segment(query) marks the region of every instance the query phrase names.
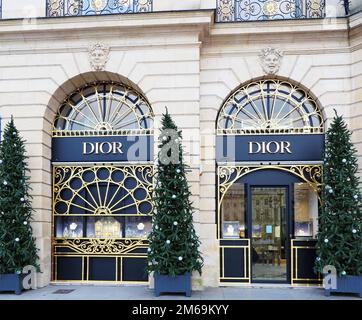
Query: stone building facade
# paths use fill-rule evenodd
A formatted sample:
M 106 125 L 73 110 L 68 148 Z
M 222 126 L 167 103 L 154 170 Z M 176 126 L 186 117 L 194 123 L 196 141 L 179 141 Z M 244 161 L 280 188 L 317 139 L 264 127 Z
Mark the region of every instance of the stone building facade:
M 26 141 L 30 169 L 34 212 L 33 227 L 38 246 L 42 272 L 38 278 L 38 286 L 45 286 L 51 282 L 52 258 L 52 133 L 55 116 L 62 102 L 76 89 L 97 81 L 111 81 L 123 83 L 140 93 L 147 99 L 154 113 L 155 135 L 156 139 L 161 116 L 166 105 L 184 134 L 188 162 L 192 169 L 188 176 L 192 191 L 195 210 L 194 222 L 202 243 L 201 247 L 205 262 L 202 276 L 194 275 L 194 287 L 220 286 L 220 253 L 216 217 L 217 213 L 216 124 L 219 111 L 232 92 L 253 81 L 265 79 L 279 79 L 296 85 L 311 95 L 319 106 L 327 125 L 334 114 L 334 109 L 343 115 L 353 133 L 353 140 L 358 151 L 360 168 L 362 167 L 362 13 L 357 4 L 351 7 L 351 13 L 346 16 L 338 1 L 327 1 L 321 17 L 313 18 L 260 19 L 245 21 L 223 21 L 221 12 L 228 14 L 227 8 L 221 6 L 229 1 L 166 1 L 154 0 L 150 10 L 126 14 L 96 14 L 84 16 L 46 17 L 46 0 L 18 1 L 2 0 L 2 12 L 0 24 L 0 111 L 2 126 L 14 115 L 15 123 Z M 279 1 L 269 1 L 271 6 Z

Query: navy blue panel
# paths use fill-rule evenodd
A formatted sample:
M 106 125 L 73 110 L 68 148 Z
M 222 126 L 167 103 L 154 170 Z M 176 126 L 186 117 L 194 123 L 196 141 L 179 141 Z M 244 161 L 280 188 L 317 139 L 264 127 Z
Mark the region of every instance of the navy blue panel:
M 116 259 L 118 258 L 106 257 L 90 257 L 89 260 L 89 280 L 98 281 L 116 281 Z
M 310 134 L 308 135 L 250 135 L 228 136 L 218 136 L 217 139 L 216 153 L 218 162 L 259 161 L 322 161 L 323 157 L 324 143 L 324 134 Z
M 247 266 L 244 265 L 244 248 L 224 248 L 224 276 L 229 278 L 233 278 L 244 277 L 244 270 Z
M 115 162 L 138 161 L 153 161 L 153 136 L 106 136 L 104 137 L 54 137 L 52 141 L 52 161 L 59 162 Z
M 236 239 L 234 240 L 220 240 L 220 245 L 223 246 L 248 246 L 248 241 L 245 239 Z
M 314 266 L 315 260 L 317 256 L 316 251 L 316 249 L 308 249 L 310 248 L 303 249 L 301 248 L 297 250 L 297 261 L 295 261 L 296 267 L 297 273 L 298 271 L 297 278 L 302 279 L 318 279 L 318 275 L 314 271 Z
M 82 280 L 82 258 L 80 257 L 56 257 L 56 280 Z
M 294 183 L 303 182 L 303 180 L 297 176 L 291 173 L 285 171 L 272 169 L 262 169 L 257 171 L 249 173 L 236 181 L 239 183 L 245 183 L 253 185 L 271 186 L 275 186 L 286 185 Z
M 123 272 L 122 277 L 123 281 L 138 282 L 147 282 L 148 280 L 148 276 L 146 271 L 147 261 L 147 257 L 143 258 L 138 258 L 127 257 L 123 258 Z

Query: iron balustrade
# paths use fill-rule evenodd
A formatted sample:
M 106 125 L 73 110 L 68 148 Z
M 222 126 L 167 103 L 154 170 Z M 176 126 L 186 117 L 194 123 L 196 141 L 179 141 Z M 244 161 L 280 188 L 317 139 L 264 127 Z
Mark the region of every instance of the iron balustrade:
M 319 18 L 324 18 L 325 14 L 326 0 L 217 0 L 216 17 L 216 22 L 238 22 L 249 21 L 272 20 L 306 19 Z
M 153 0 L 46 0 L 46 16 L 49 17 L 74 16 L 81 16 L 113 14 L 126 14 L 130 13 L 153 12 Z

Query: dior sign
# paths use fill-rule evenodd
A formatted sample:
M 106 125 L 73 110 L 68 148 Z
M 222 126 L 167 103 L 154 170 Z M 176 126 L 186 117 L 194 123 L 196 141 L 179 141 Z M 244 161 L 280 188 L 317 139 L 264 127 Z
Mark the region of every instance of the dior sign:
M 96 154 L 121 154 L 123 153 L 122 148 L 123 146 L 121 142 L 83 142 L 83 155 Z
M 217 136 L 216 145 L 216 156 L 218 162 L 252 162 L 291 161 L 323 161 L 324 139 L 324 134 L 288 134 L 286 135 L 224 135 Z
M 126 136 L 84 137 L 54 137 L 52 141 L 52 162 L 126 162 L 130 161 L 139 162 L 153 161 L 153 150 L 154 146 L 153 141 L 153 136 L 148 136 Z
M 263 141 L 261 142 L 249 142 L 248 147 L 249 154 L 255 154 L 259 153 L 266 154 L 275 154 L 280 153 L 282 154 L 287 153 L 292 154 L 291 147 L 291 143 L 288 141 L 271 141 L 269 142 Z

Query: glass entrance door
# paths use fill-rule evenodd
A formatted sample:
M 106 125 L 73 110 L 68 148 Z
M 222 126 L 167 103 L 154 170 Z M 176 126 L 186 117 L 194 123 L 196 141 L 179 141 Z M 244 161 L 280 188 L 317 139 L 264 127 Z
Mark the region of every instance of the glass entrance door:
M 255 282 L 287 282 L 288 256 L 288 225 L 287 221 L 288 201 L 288 187 L 251 187 L 251 226 L 252 264 L 252 280 Z

